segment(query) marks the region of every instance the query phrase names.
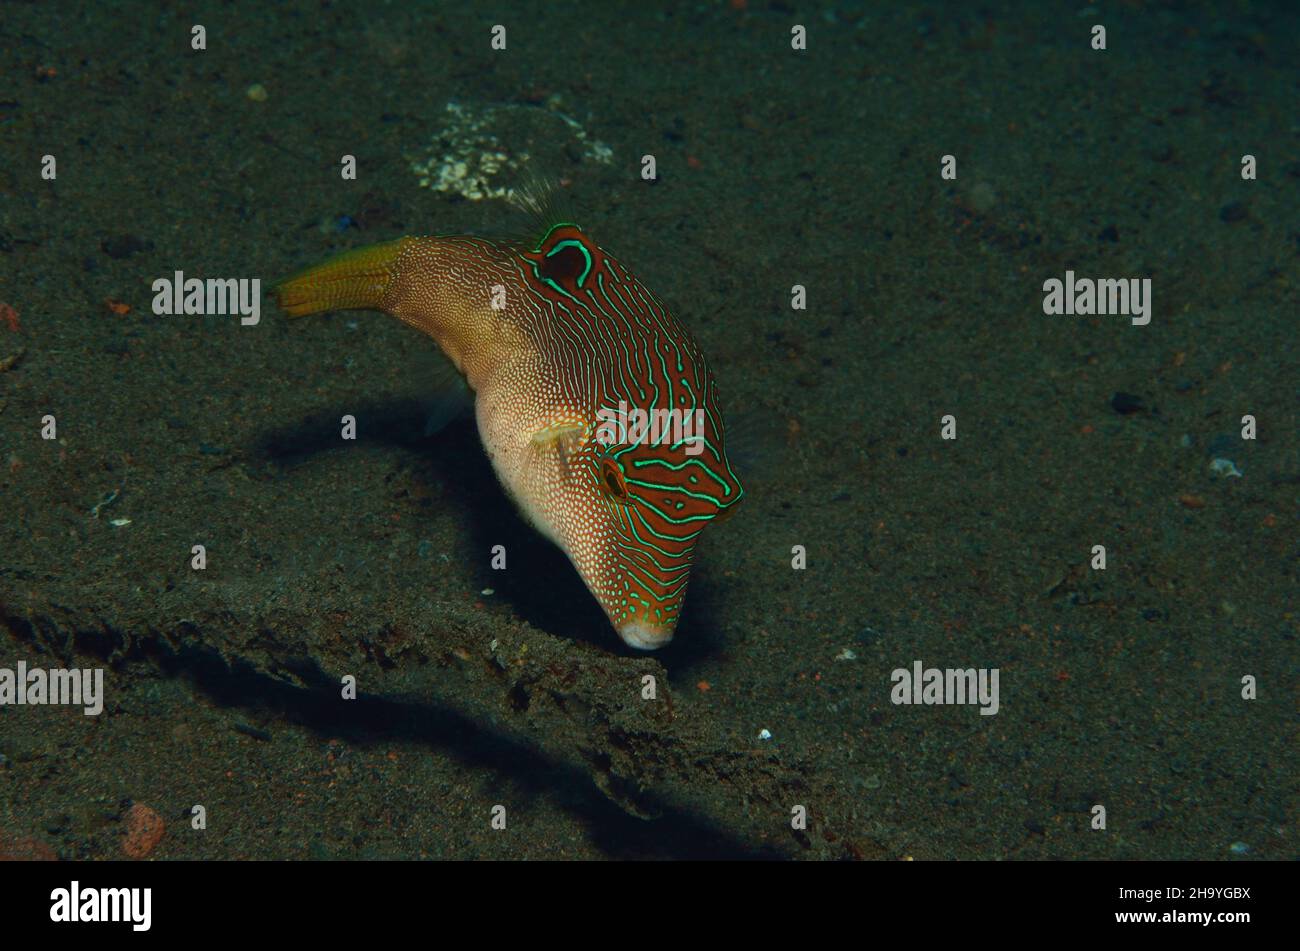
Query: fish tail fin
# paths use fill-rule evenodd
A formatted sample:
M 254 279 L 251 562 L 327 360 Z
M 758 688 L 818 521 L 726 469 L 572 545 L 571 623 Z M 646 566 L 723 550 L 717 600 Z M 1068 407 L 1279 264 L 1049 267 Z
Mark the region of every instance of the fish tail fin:
M 343 309 L 382 309 L 382 303 L 396 275 L 398 259 L 414 239 L 402 238 L 346 252 L 320 264 L 306 269 L 276 284 L 275 291 L 279 305 L 291 317 Z

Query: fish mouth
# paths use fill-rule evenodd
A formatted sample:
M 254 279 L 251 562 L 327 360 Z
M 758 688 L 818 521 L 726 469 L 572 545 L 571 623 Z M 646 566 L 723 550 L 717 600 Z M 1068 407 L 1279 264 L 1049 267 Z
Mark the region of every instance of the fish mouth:
M 674 626 L 668 625 L 657 625 L 640 622 L 632 622 L 619 626 L 617 629 L 620 636 L 627 645 L 638 650 L 648 651 L 657 650 L 671 641 L 674 633 Z

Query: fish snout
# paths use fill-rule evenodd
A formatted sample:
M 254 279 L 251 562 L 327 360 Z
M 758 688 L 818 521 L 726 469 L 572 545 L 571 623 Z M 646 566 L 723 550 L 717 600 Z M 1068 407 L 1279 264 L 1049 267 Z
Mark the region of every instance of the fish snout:
M 675 623 L 657 624 L 636 620 L 617 626 L 617 631 L 625 643 L 635 649 L 647 651 L 659 649 L 671 641 L 675 628 Z

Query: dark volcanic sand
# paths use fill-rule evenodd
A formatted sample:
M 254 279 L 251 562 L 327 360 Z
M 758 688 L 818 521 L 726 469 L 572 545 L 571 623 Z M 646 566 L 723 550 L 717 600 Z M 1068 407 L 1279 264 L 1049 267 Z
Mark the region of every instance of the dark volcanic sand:
M 752 3 L 683 6 L 675 15 L 512 4 L 505 53 L 488 49 L 496 14 L 455 5 L 110 5 L 6 4 L 0 27 L 0 296 L 18 315 L 0 326 L 0 396 L 0 664 L 107 666 L 105 713 L 48 707 L 0 707 L 0 854 L 47 848 L 61 857 L 117 858 L 130 803 L 150 805 L 168 824 L 155 858 L 582 857 L 1289 858 L 1294 850 L 1297 519 L 1298 44 L 1300 17 L 1291 4 L 1106 5 L 903 4 L 867 14 Z M 151 282 L 172 274 L 273 279 L 339 251 L 408 233 L 480 229 L 494 210 L 419 187 L 409 156 L 425 153 L 451 99 L 473 109 L 512 104 L 504 131 L 522 142 L 555 97 L 614 160 L 582 161 L 574 143 L 551 143 L 587 229 L 667 300 L 702 342 L 723 389 L 749 497 L 736 519 L 706 532 L 677 642 L 651 657 L 625 651 L 564 558 L 520 521 L 489 470 L 469 419 L 426 439 L 433 343 L 379 314 L 340 314 L 289 324 L 267 299 L 255 328 L 228 317 L 154 317 Z M 1154 318 L 1044 316 L 1041 286 L 1065 273 L 1152 279 Z M 924 664 L 1000 669 L 1000 711 L 890 703 L 890 671 Z M 637 180 L 644 153 L 657 156 L 660 181 Z M 790 24 L 808 25 L 809 50 L 790 50 Z M 339 155 L 358 156 L 358 181 L 340 180 Z M 1106 53 L 1087 46 L 1094 21 L 1109 28 Z M 337 438 L 343 413 L 359 418 L 357 442 Z M 338 699 L 343 675 L 359 679 L 361 701 Z M 208 27 L 207 51 L 188 49 L 193 22 Z M 958 180 L 940 180 L 940 156 L 957 156 Z M 1213 457 L 1231 458 L 1241 478 L 1215 476 Z M 1242 154 L 1258 157 L 1258 181 L 1240 179 Z M 490 570 L 494 544 L 508 547 L 509 571 Z M 807 311 L 789 309 L 791 285 L 807 287 Z M 189 569 L 191 545 L 207 546 L 207 570 Z M 643 675 L 658 677 L 660 700 L 641 700 Z M 206 832 L 185 820 L 195 802 L 208 809 Z M 796 803 L 810 810 L 807 832 L 790 829 Z M 958 440 L 938 438 L 943 415 L 956 416 Z M 39 438 L 44 414 L 57 417 L 57 442 Z M 1240 439 L 1242 415 L 1258 419 L 1258 440 Z M 791 570 L 791 546 L 807 546 L 807 570 Z M 1107 546 L 1106 571 L 1088 567 L 1094 544 Z M 45 153 L 58 159 L 56 181 L 38 177 Z M 507 830 L 489 828 L 494 804 L 507 807 Z M 1106 831 L 1088 828 L 1095 804 L 1107 808 Z M 1258 678 L 1258 700 L 1240 699 L 1245 675 Z

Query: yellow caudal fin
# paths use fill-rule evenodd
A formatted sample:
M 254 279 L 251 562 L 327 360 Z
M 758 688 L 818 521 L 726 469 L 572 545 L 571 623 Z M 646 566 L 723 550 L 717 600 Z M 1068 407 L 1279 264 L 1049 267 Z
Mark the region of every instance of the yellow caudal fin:
M 279 306 L 292 317 L 342 309 L 379 309 L 396 272 L 397 259 L 413 239 L 402 238 L 343 253 L 324 263 L 304 270 L 279 283 L 275 288 Z

